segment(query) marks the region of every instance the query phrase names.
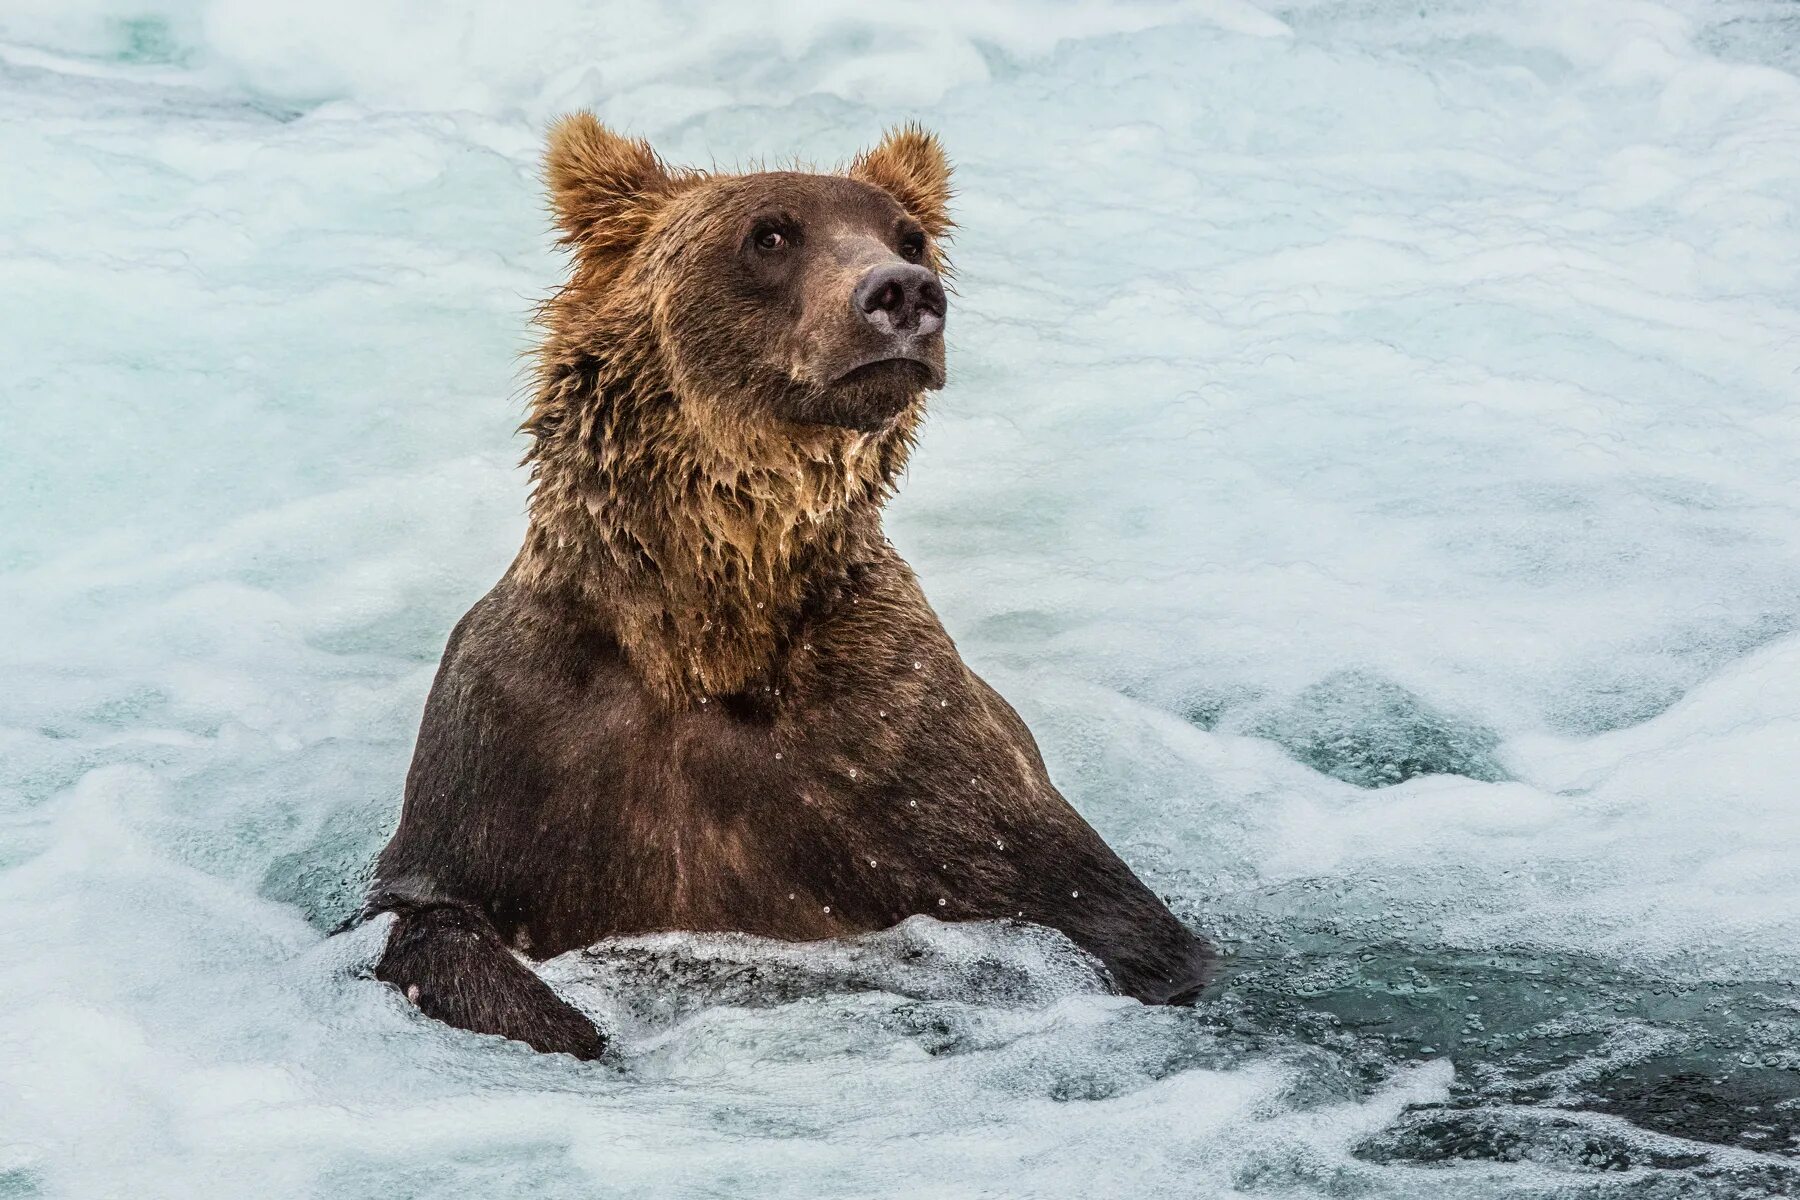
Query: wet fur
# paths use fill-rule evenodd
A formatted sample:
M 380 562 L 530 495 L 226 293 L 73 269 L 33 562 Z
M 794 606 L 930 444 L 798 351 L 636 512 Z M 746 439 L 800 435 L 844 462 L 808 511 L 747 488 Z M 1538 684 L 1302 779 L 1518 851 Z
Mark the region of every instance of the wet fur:
M 804 303 L 766 304 L 719 265 L 751 206 L 779 204 L 879 231 L 900 218 L 931 234 L 930 265 L 942 272 L 950 169 L 932 137 L 901 129 L 841 175 L 714 176 L 669 170 L 645 147 L 578 115 L 554 130 L 546 174 L 575 267 L 569 284 L 545 307 L 536 394 L 528 421 L 533 492 L 527 541 L 509 572 L 455 629 L 427 704 L 398 831 L 380 858 L 368 908 L 400 917 L 377 976 L 417 995 L 423 1011 L 455 1024 L 590 1058 L 602 1047 L 593 1030 L 513 957 L 546 958 L 609 936 L 664 930 L 733 930 L 797 941 L 882 929 L 918 912 L 950 920 L 1017 918 L 1057 927 L 1103 962 L 1121 991 L 1158 1003 L 1189 997 L 1206 979 L 1211 956 L 1054 790 L 1029 732 L 1009 705 L 967 668 L 879 523 L 921 418 L 923 389 L 889 396 L 817 377 L 835 352 L 829 289 L 844 287 L 843 264 L 809 260 Z

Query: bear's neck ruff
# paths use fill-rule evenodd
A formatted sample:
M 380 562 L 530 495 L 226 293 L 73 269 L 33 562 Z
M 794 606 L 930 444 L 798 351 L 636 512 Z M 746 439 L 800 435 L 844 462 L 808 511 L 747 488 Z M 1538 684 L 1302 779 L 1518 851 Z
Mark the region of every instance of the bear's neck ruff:
M 878 515 L 910 451 L 918 404 L 881 433 L 730 419 L 731 405 L 676 392 L 653 351 L 557 354 L 547 346 L 539 368 L 539 387 L 524 428 L 534 441 L 525 458 L 533 476 L 529 530 L 512 578 L 525 586 L 570 598 L 615 640 L 649 689 L 674 708 L 777 685 L 776 671 L 807 619 L 829 605 L 884 544 Z

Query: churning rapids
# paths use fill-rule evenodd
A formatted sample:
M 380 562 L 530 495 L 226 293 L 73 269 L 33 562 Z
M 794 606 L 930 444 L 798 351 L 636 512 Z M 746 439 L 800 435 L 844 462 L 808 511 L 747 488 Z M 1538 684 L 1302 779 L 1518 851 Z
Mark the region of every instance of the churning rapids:
M 415 5 L 392 0 L 11 0 L 0 13 L 0 680 L 0 1197 L 826 1196 L 1737 1197 L 1800 1192 L 1800 75 L 1800 4 L 1682 0 L 1065 4 L 919 3 Z M 559 275 L 533 175 L 546 120 L 584 105 L 684 162 L 841 161 L 902 116 L 937 127 L 961 169 L 950 377 L 888 525 L 967 657 L 1031 722 L 1061 789 L 1182 916 L 1229 948 L 1225 978 L 1191 1011 L 1109 998 L 1067 944 L 1038 930 L 913 923 L 849 944 L 795 948 L 721 936 L 640 938 L 565 957 L 545 974 L 619 1035 L 617 1062 L 591 1067 L 429 1024 L 364 975 L 381 927 L 329 939 L 391 825 L 423 695 L 451 622 L 503 570 L 521 534 L 525 482 L 514 466 L 528 312 Z

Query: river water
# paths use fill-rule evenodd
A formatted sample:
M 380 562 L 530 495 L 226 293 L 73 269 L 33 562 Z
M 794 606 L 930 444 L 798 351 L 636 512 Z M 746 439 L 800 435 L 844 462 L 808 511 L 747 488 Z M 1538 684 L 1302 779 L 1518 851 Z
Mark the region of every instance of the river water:
M 1784 2 L 1030 4 L 530 5 L 11 2 L 0 19 L 0 836 L 0 1196 L 1750 1197 L 1800 1192 L 1800 98 L 1800 5 Z M 950 376 L 888 525 L 968 659 L 1021 709 L 1064 792 L 1183 916 L 1229 951 L 1223 979 L 1191 1010 L 1150 1009 L 1106 995 L 1067 944 L 1036 929 L 915 923 L 853 944 L 795 948 L 721 936 L 644 938 L 565 957 L 545 973 L 618 1035 L 615 1061 L 585 1066 L 427 1024 L 364 975 L 381 927 L 330 939 L 392 823 L 422 699 L 449 627 L 511 559 L 526 487 L 516 465 L 528 312 L 559 276 L 533 172 L 543 124 L 586 105 L 683 163 L 840 162 L 905 116 L 938 128 L 960 168 Z

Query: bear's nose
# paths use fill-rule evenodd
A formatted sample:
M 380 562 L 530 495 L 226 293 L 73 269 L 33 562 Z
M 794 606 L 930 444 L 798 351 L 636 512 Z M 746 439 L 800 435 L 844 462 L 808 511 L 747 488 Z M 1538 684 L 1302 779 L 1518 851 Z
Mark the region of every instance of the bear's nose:
M 882 334 L 924 337 L 938 332 L 943 328 L 946 309 L 946 298 L 942 285 L 933 273 L 918 264 L 894 263 L 873 268 L 861 279 L 853 294 L 854 309 Z

